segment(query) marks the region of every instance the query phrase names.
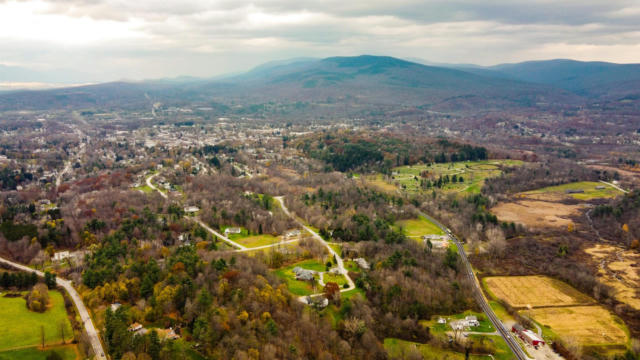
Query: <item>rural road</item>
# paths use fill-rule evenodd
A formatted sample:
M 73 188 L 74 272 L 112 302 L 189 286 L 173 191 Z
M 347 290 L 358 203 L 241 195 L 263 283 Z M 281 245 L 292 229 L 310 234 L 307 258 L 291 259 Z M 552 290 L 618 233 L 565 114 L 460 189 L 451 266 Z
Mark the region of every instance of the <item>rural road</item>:
M 503 338 L 511 350 L 518 360 L 531 360 L 524 352 L 516 340 L 512 336 L 509 330 L 506 329 L 503 324 L 489 305 L 480 287 L 479 282 L 475 275 L 466 255 L 463 245 L 455 235 L 445 226 L 435 219 L 428 215 L 421 212 L 420 214 L 432 222 L 452 238 L 458 249 L 458 253 L 464 264 L 465 268 L 464 270 L 471 281 L 474 285 L 474 293 L 476 300 L 497 331 Z
M 94 326 L 90 316 L 80 296 L 75 289 L 70 281 L 59 278 L 56 278 L 57 285 L 65 289 L 74 303 L 79 314 L 95 355 L 95 359 L 107 360 L 98 333 Z M 44 277 L 44 273 L 30 268 L 24 265 L 2 258 L 0 258 L 0 263 L 4 264 L 17 269 L 27 272 L 35 272 L 39 277 Z
M 152 184 L 151 180 L 159 174 L 160 173 L 156 173 L 156 174 L 149 176 L 151 177 L 146 178 L 146 184 L 152 189 L 159 193 L 164 199 L 168 199 L 168 196 Z
M 345 289 L 341 289 L 340 291 L 343 292 L 351 290 L 355 288 L 355 284 L 348 274 L 348 272 L 344 266 L 344 263 L 340 255 L 318 234 L 314 230 L 307 226 L 296 217 L 291 214 L 286 206 L 285 207 L 283 196 L 274 197 L 280 204 L 283 210 L 287 216 L 291 217 L 295 221 L 308 232 L 317 240 L 321 242 L 328 250 L 330 254 L 335 257 L 336 261 L 339 271 L 346 279 L 348 283 L 349 287 Z M 315 294 L 311 296 L 319 295 L 320 294 Z
M 620 187 L 612 183 L 601 180 L 599 182 L 606 184 L 626 194 L 628 191 L 623 189 Z

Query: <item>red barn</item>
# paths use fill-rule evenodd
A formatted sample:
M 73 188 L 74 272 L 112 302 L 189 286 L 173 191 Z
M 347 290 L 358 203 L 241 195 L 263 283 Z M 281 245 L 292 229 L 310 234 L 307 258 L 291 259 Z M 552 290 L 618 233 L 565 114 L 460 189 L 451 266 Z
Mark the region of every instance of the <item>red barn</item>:
M 512 332 L 517 334 L 523 340 L 531 345 L 536 347 L 540 345 L 545 345 L 545 341 L 537 334 L 532 331 L 525 328 L 518 324 L 514 324 L 512 328 Z

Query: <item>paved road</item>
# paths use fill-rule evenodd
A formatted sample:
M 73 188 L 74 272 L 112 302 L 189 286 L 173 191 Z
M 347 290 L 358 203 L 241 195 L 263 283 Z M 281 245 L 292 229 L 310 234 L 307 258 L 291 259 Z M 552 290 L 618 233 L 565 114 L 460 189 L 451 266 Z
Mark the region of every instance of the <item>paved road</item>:
M 157 173 L 147 178 L 146 179 L 146 184 L 152 189 L 159 193 L 164 199 L 168 199 L 168 197 L 165 193 L 161 191 L 156 187 L 152 184 L 151 180 L 159 174 L 160 173 Z
M 244 246 L 233 241 L 227 237 L 218 232 L 211 228 L 206 224 L 198 218 L 194 217 L 189 217 L 185 216 L 185 218 L 189 219 L 196 222 L 206 230 L 217 237 L 235 247 L 239 249 L 241 251 L 250 250 L 252 249 L 247 248 Z
M 516 340 L 512 336 L 510 331 L 505 328 L 503 324 L 489 305 L 481 290 L 480 285 L 467 258 L 463 245 L 455 235 L 445 226 L 438 221 L 427 214 L 422 213 L 420 214 L 434 223 L 443 231 L 449 235 L 457 246 L 459 255 L 463 262 L 465 267 L 464 271 L 465 271 L 470 280 L 474 285 L 474 297 L 497 331 L 503 338 L 512 351 L 515 356 L 518 360 L 528 360 L 530 359 L 524 352 Z
M 345 289 L 341 289 L 341 292 L 349 291 L 355 288 L 355 284 L 348 274 L 348 272 L 344 266 L 344 263 L 340 255 L 318 234 L 316 232 L 290 213 L 287 207 L 285 206 L 283 196 L 274 197 L 280 204 L 283 210 L 287 216 L 291 217 L 295 221 L 308 232 L 317 240 L 321 242 L 328 250 L 331 255 L 335 257 L 336 261 L 339 271 L 346 279 L 348 283 L 349 287 Z M 311 296 L 316 296 L 321 294 L 315 294 Z
M 57 285 L 65 289 L 70 296 L 75 305 L 80 316 L 92 347 L 96 359 L 107 359 L 104 354 L 104 351 L 98 333 L 93 324 L 90 316 L 80 296 L 75 289 L 70 281 L 59 278 L 56 277 Z M 17 269 L 28 272 L 35 272 L 39 277 L 44 277 L 44 273 L 30 268 L 21 264 L 0 257 L 0 263 L 5 264 Z

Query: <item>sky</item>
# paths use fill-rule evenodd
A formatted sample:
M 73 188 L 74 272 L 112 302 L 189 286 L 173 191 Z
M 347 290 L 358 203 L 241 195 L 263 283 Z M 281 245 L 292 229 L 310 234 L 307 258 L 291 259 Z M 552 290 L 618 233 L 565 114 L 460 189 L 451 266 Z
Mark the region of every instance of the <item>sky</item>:
M 17 0 L 0 0 L 0 64 L 74 75 L 73 79 L 98 81 L 171 77 L 184 75 L 206 77 L 244 71 L 267 61 L 297 57 L 321 57 L 371 54 L 449 63 L 471 63 L 484 65 L 531 60 L 566 58 L 627 63 L 640 62 L 640 0 L 442 0 L 424 1 L 402 0 L 274 0 L 258 1 L 236 0 Z

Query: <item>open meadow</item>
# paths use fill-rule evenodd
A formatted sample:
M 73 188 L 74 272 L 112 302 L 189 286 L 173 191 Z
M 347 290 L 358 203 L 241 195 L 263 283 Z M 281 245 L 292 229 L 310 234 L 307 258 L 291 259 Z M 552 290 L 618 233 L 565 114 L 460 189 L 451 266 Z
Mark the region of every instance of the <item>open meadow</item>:
M 556 307 L 542 308 L 530 310 L 522 310 L 526 315 L 530 315 L 533 319 L 541 325 L 562 338 L 574 338 L 584 346 L 626 345 L 628 341 L 628 337 L 623 321 L 611 314 L 608 310 L 601 306 L 571 306 L 569 307 Z
M 65 341 L 69 342 L 73 337 L 72 327 L 67 315 L 62 294 L 57 291 L 49 291 L 51 303 L 48 309 L 43 313 L 39 313 L 31 311 L 26 307 L 26 300 L 21 297 L 8 297 L 4 296 L 0 297 L 0 351 L 24 347 L 36 346 L 41 344 L 41 329 L 44 329 L 45 343 L 49 345 L 58 344 L 62 344 L 62 329 L 64 329 Z
M 420 216 L 420 218 L 397 221 L 396 226 L 404 231 L 405 235 L 416 240 L 420 240 L 421 236 L 433 234 L 438 235 L 443 235 L 444 233 L 439 227 L 424 217 Z
M 611 245 L 597 244 L 585 250 L 585 253 L 591 256 L 592 260 L 599 265 L 598 272 L 600 276 L 600 281 L 614 289 L 616 299 L 628 305 L 637 310 L 640 310 L 640 297 L 638 293 L 640 286 L 640 269 L 637 265 L 640 261 L 640 254 L 634 251 Z
M 609 199 L 623 193 L 608 184 L 596 182 L 588 182 L 584 181 L 553 186 L 515 194 L 510 201 L 502 202 L 490 209 L 501 221 L 512 222 L 525 225 L 533 228 L 556 227 L 566 227 L 573 223 L 572 217 L 580 216 L 582 210 L 587 206 L 588 202 L 599 199 Z

